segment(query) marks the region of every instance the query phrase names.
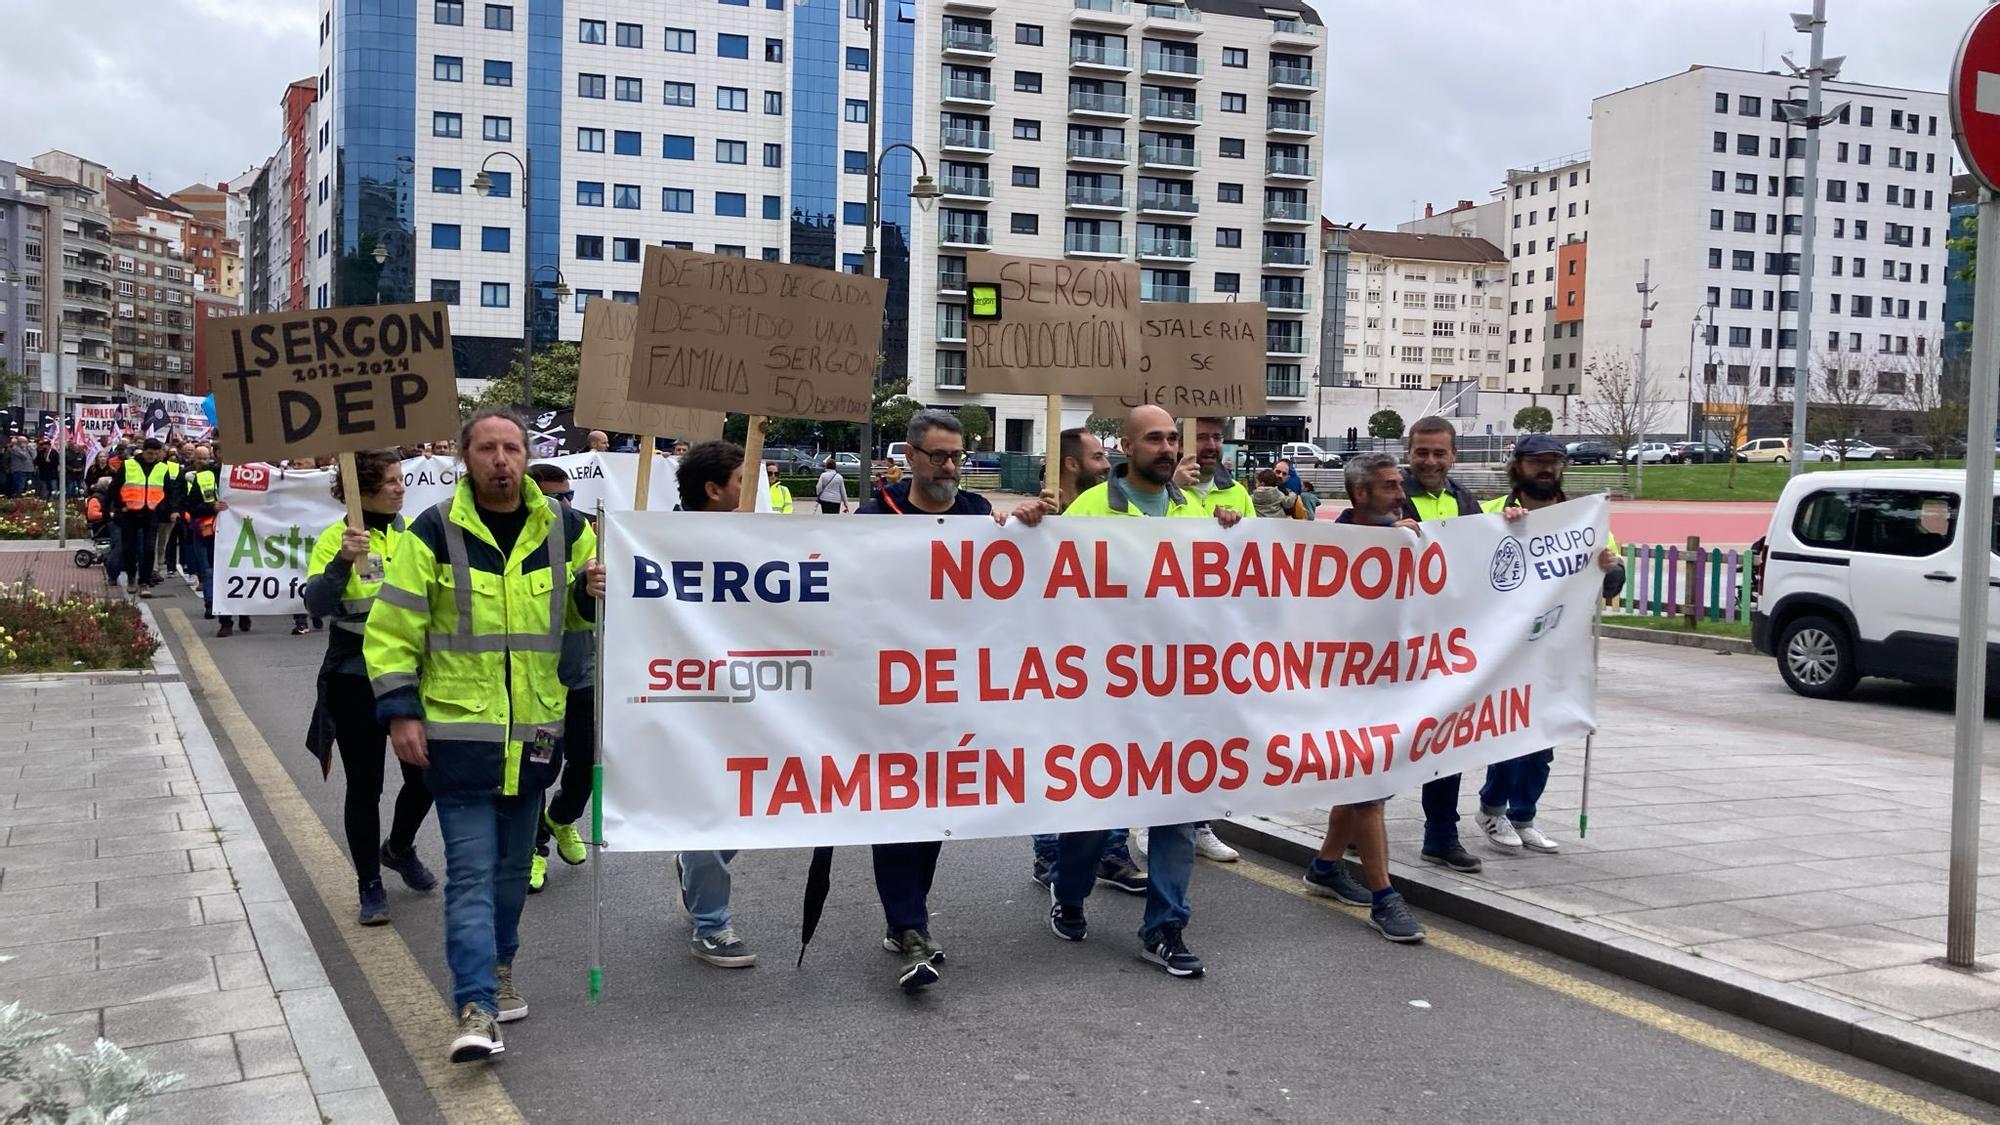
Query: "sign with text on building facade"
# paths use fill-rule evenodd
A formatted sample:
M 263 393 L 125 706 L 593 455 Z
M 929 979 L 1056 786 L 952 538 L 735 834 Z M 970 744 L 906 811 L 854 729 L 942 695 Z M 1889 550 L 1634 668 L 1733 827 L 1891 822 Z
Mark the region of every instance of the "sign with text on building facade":
M 448 439 L 458 431 L 457 395 L 447 305 L 433 302 L 294 311 L 208 320 L 201 325 L 220 432 L 232 461 L 273 461 Z
M 967 256 L 968 284 L 994 287 L 978 291 L 966 327 L 966 389 L 975 393 L 1122 395 L 1135 392 L 1143 380 L 1139 267 L 1129 262 L 1038 259 L 987 253 Z
M 636 402 L 777 417 L 860 422 L 869 419 L 881 340 L 886 281 L 804 266 L 649 246 L 646 251 L 627 397 Z

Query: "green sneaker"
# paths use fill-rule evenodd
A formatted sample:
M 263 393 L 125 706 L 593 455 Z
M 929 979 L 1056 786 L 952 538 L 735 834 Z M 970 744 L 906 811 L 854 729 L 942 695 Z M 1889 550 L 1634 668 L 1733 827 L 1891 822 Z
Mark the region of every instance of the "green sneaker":
M 544 825 L 551 835 L 558 855 L 568 865 L 580 865 L 586 862 L 588 855 L 586 844 L 573 824 L 558 824 L 549 819 L 547 813 L 543 812 Z
M 527 890 L 531 894 L 539 893 L 543 890 L 546 876 L 547 866 L 547 858 L 537 853 L 532 858 Z
M 497 1013 L 497 1022 L 502 1023 L 518 1020 L 527 1017 L 529 1009 L 527 1002 L 514 984 L 511 965 L 496 965 L 495 970 L 498 982 L 495 998 Z

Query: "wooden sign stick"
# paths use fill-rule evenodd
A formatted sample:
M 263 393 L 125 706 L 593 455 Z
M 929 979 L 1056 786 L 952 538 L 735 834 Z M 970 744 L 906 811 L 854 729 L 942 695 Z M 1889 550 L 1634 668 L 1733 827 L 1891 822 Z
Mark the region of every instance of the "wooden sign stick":
M 351 451 L 345 451 L 338 454 L 338 467 L 345 504 L 348 527 L 354 530 L 364 530 L 364 525 L 355 453 Z
M 755 512 L 757 488 L 763 487 L 763 475 L 761 461 L 765 440 L 766 417 L 762 415 L 751 415 L 748 420 L 743 468 L 743 484 L 740 495 L 739 510 L 745 512 Z
M 1049 494 L 1060 497 L 1061 463 L 1062 396 L 1058 394 L 1047 395 L 1046 442 L 1047 449 L 1045 461 L 1044 488 Z
M 658 455 L 656 449 L 658 434 L 646 433 L 641 436 L 640 454 L 635 485 L 635 511 L 647 511 L 654 460 Z

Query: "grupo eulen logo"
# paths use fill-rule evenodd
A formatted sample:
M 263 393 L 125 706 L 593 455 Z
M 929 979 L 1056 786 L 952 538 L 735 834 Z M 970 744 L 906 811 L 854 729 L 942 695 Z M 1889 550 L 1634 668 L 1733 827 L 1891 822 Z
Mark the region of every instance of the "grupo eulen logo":
M 779 649 L 727 650 L 721 658 L 661 657 L 647 662 L 647 693 L 629 698 L 633 703 L 696 702 L 721 703 L 748 703 L 765 694 L 813 690 L 814 661 L 828 655 L 827 650 Z
M 1490 567 L 1490 582 L 1495 591 L 1506 592 L 1519 588 L 1525 580 L 1526 566 L 1522 545 L 1519 539 L 1510 535 L 1503 538 L 1496 548 Z

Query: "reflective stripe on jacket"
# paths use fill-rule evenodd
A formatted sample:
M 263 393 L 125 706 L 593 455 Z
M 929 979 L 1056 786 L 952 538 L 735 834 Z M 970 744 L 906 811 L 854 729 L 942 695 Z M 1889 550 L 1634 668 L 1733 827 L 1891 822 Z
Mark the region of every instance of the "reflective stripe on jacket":
M 1124 481 L 1128 466 L 1121 465 L 1115 468 L 1111 478 L 1079 495 L 1062 513 L 1066 516 L 1119 516 L 1142 517 L 1146 515 L 1129 497 Z M 1200 499 L 1168 483 L 1168 509 L 1166 514 L 1170 517 L 1207 517 L 1213 514 Z
M 505 795 L 536 791 L 552 780 L 560 762 L 525 762 L 523 750 L 540 732 L 560 736 L 567 693 L 558 672 L 565 631 L 587 629 L 596 605 L 579 597 L 581 571 L 596 553 L 595 535 L 582 515 L 543 496 L 533 480 L 523 481 L 522 501 L 530 511 L 513 549 L 504 559 L 476 509 L 469 477 L 462 477 L 451 500 L 426 510 L 413 520 L 399 543 L 368 615 L 363 642 L 366 671 L 377 697 L 377 719 L 422 718 L 429 741 L 429 782 L 433 792 L 498 790 Z
M 120 492 L 120 499 L 126 511 L 158 510 L 166 505 L 168 484 L 179 477 L 180 469 L 177 464 L 162 460 L 148 468 L 137 458 L 129 458 L 124 463 L 123 483 Z
M 366 555 L 359 565 L 340 558 L 341 541 L 347 525 L 344 519 L 322 530 L 315 542 L 310 555 L 303 600 L 310 615 L 331 619 L 327 656 L 321 671 L 367 676 L 362 647 L 366 623 L 383 579 L 365 582 Z M 369 554 L 381 558 L 385 570 L 394 557 L 407 528 L 400 514 L 385 528 L 368 528 Z

